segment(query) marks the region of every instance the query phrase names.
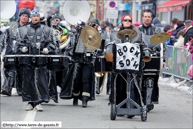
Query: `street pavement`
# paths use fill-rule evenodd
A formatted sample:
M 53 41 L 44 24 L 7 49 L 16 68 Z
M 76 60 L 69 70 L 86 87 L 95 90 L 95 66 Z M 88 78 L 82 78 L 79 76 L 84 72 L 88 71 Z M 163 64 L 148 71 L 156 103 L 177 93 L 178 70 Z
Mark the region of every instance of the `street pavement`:
M 193 116 L 192 109 L 193 111 L 192 100 L 193 97 L 191 93 L 179 90 L 169 86 L 170 85 L 163 82 L 159 82 L 160 91 L 159 104 L 155 105 L 154 109 L 147 114 L 147 122 L 142 122 L 140 116 L 135 116 L 134 118 L 130 119 L 125 116 L 121 117 L 117 117 L 114 121 L 110 120 L 110 106 L 108 106 L 109 101 L 108 100 L 108 95 L 106 95 L 106 88 L 104 87 L 103 91 L 100 95 L 96 95 L 96 100 L 88 102 L 88 108 L 81 108 L 81 100 L 78 106 L 72 106 L 72 100 L 63 100 L 59 99 L 59 104 L 55 103 L 51 100 L 48 104 L 41 104 L 44 110 L 43 112 L 39 112 L 34 109 L 33 111 L 25 111 L 27 104 L 26 102 L 22 102 L 22 99 L 19 95 L 18 97 L 14 87 L 12 96 L 5 96 L 1 95 L 1 121 L 57 121 L 61 121 L 62 125 L 62 129 L 65 128 L 133 128 L 131 129 L 138 128 L 170 128 L 193 128 Z

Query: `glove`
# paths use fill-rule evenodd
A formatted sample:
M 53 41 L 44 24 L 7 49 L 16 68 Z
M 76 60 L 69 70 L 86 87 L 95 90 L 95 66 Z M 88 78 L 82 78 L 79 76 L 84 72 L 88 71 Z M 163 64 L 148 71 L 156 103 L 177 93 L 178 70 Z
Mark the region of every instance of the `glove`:
M 24 53 L 28 51 L 28 48 L 27 47 L 23 47 L 22 50 L 23 54 Z
M 187 57 L 191 55 L 190 51 L 187 56 Z
M 7 27 L 3 26 L 0 28 L 0 31 L 4 33 L 6 30 L 10 28 L 10 26 L 5 26 Z
M 49 52 L 47 48 L 44 48 L 43 51 L 44 54 L 48 54 Z

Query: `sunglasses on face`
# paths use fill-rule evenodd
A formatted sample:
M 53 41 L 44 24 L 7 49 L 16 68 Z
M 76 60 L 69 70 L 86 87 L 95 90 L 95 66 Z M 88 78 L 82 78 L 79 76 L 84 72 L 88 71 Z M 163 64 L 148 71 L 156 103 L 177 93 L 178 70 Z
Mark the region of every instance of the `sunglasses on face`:
M 127 22 L 127 21 L 130 22 L 132 21 L 129 19 L 125 19 L 122 21 Z
M 58 20 L 60 19 L 56 19 L 56 20 L 53 21 L 55 22 L 60 21 Z

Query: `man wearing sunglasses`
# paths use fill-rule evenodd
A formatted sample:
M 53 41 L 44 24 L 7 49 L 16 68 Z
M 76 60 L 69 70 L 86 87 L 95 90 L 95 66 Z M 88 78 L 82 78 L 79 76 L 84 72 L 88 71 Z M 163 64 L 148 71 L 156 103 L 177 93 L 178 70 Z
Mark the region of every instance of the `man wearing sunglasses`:
M 9 28 L 9 29 L 6 30 L 2 37 L 1 42 L 1 43 L 4 47 L 7 46 L 5 54 L 8 55 L 17 54 L 13 51 L 13 47 L 16 47 L 12 44 L 14 43 L 17 37 L 17 29 L 23 26 L 25 26 L 29 24 L 28 22 L 30 15 L 30 10 L 26 8 L 24 8 L 19 11 L 19 17 L 20 19 L 18 21 L 12 22 L 8 24 Z M 4 70 L 5 77 L 4 82 L 2 88 L 2 92 L 0 92 L 4 95 L 11 96 L 12 87 L 14 87 L 14 83 L 16 83 L 16 87 L 18 95 L 22 96 L 22 67 L 21 69 L 17 71 L 11 70 Z M 16 81 L 15 78 L 15 73 L 17 73 L 16 76 Z
M 150 76 L 144 76 L 143 79 L 143 83 L 150 83 L 149 85 L 145 84 L 142 90 L 143 98 L 144 98 L 144 102 L 149 110 L 152 110 L 154 106 L 153 104 L 158 104 L 159 92 L 158 83 L 159 75 L 152 75 L 154 76 L 148 75 Z M 155 34 L 163 32 L 161 29 L 162 28 L 156 27 L 151 25 L 152 19 L 152 12 L 149 10 L 145 10 L 143 13 L 143 18 L 142 16 L 143 23 L 141 27 L 138 27 L 139 31 L 140 31 L 146 35 L 155 35 Z M 163 63 L 164 67 L 166 65 L 165 60 L 165 56 L 166 46 L 164 42 L 163 44 Z M 153 65 L 155 64 L 150 64 Z M 152 85 L 150 85 L 151 83 Z M 151 86 L 153 85 L 153 87 Z
M 33 10 L 31 13 L 31 23 L 28 25 L 24 27 L 19 28 L 18 36 L 17 41 L 21 43 L 18 46 L 19 52 L 22 54 L 43 55 L 41 54 L 46 55 L 52 53 L 55 49 L 55 38 L 53 35 L 53 28 L 52 30 L 49 26 L 41 25 L 40 20 L 40 14 L 38 10 Z M 26 109 L 27 111 L 32 110 L 34 108 L 39 111 L 43 111 L 43 109 L 41 106 L 41 102 L 49 102 L 48 80 L 47 75 L 47 68 L 44 66 L 35 66 L 35 64 L 30 65 L 33 66 L 30 68 L 26 67 L 23 69 L 24 79 L 23 77 L 22 94 L 22 99 L 24 102 L 28 102 L 28 105 Z M 40 61 L 42 60 L 44 59 L 40 59 Z

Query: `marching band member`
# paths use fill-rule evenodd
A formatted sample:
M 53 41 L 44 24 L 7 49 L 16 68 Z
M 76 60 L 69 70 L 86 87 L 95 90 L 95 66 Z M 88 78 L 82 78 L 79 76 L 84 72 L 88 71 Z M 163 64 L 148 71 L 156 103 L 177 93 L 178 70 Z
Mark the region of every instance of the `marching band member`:
M 158 83 L 159 75 L 155 75 L 151 76 L 152 75 L 144 77 L 143 78 L 143 87 L 142 92 L 144 100 L 144 104 L 146 104 L 148 109 L 148 110 L 152 110 L 153 108 L 153 104 L 158 104 L 159 92 Z M 157 27 L 151 25 L 152 18 L 152 14 L 150 10 L 145 10 L 143 13 L 143 18 L 142 16 L 143 22 L 142 26 L 138 27 L 139 31 L 140 31 L 146 35 L 153 35 L 159 33 L 163 32 L 162 31 L 161 28 Z M 166 47 L 164 42 L 163 44 L 164 48 L 163 65 L 166 65 L 165 60 L 165 55 Z M 151 82 L 153 85 L 153 87 L 147 87 L 145 81 L 151 81 Z
M 16 40 L 17 36 L 16 38 L 17 29 L 23 26 L 25 26 L 29 24 L 28 22 L 30 15 L 30 10 L 25 8 L 19 11 L 19 15 L 20 19 L 19 21 L 9 23 L 9 24 L 7 25 L 11 27 L 4 33 L 5 35 L 3 39 L 1 40 L 2 44 L 6 44 L 6 50 L 5 54 L 8 55 L 14 54 L 13 49 L 11 48 L 15 47 L 13 45 L 14 40 Z M 6 70 L 4 71 L 5 75 L 4 84 L 3 82 L 2 90 L 2 94 L 5 95 L 11 96 L 12 87 L 14 87 L 14 81 L 16 81 L 16 87 L 18 95 L 21 95 L 22 93 L 22 75 L 23 77 L 22 71 L 22 67 L 21 69 L 17 71 L 17 76 L 16 77 L 17 80 L 15 80 L 15 73 L 16 71 L 12 70 Z
M 101 47 L 100 47 L 98 52 L 97 55 L 97 56 L 101 56 L 104 55 L 104 48 L 106 44 L 105 39 L 106 41 L 107 36 L 107 32 L 101 29 L 99 25 L 99 20 L 97 19 L 92 19 L 90 23 L 90 25 L 96 29 L 99 33 L 101 37 L 102 40 L 104 40 L 104 42 L 101 41 Z M 105 79 L 105 75 L 101 76 L 103 77 L 95 77 L 95 81 L 96 93 L 99 94 L 100 94 L 100 90 L 104 79 Z
M 122 102 L 123 100 L 127 98 L 126 90 L 127 88 L 127 82 L 123 79 L 125 78 L 126 80 L 127 76 L 127 73 L 122 73 L 121 72 L 122 76 L 120 74 L 112 73 L 112 77 L 111 78 L 112 80 L 116 80 L 116 84 L 115 85 L 117 90 L 116 91 L 116 104 L 118 104 Z M 127 29 L 134 29 L 136 30 L 132 24 L 132 16 L 130 15 L 124 15 L 121 20 L 122 24 L 119 31 Z M 135 86 L 134 81 L 131 81 L 131 96 L 130 96 L 132 100 L 133 100 L 139 104 L 139 101 L 138 92 Z M 137 75 L 136 79 L 137 79 L 138 83 L 139 82 L 141 77 L 139 76 L 141 75 Z M 134 117 L 134 115 L 129 115 L 126 117 L 130 118 Z M 112 94 L 110 94 L 110 101 L 112 101 Z M 122 107 L 122 108 L 126 108 L 126 104 L 125 103 Z M 114 86 L 114 82 L 112 81 L 111 85 Z M 131 40 L 130 42 L 132 43 L 136 43 Z M 140 37 L 139 39 L 136 39 L 140 41 L 141 41 Z M 123 44 L 126 41 L 122 41 Z M 131 76 L 131 79 L 133 79 L 133 76 Z M 111 89 L 114 89 L 112 86 Z M 117 115 L 120 116 L 124 116 L 122 115 Z
M 79 35 L 81 30 L 80 26 L 79 26 L 76 28 L 77 32 L 76 36 L 75 41 L 77 41 L 77 45 L 72 44 L 73 48 L 71 52 L 70 50 L 68 54 L 72 56 L 75 63 L 72 63 L 69 67 L 69 69 L 64 80 L 62 82 L 61 87 L 62 89 L 60 94 L 60 98 L 63 99 L 74 98 L 73 103 L 73 105 L 78 105 L 78 99 L 82 100 L 82 107 L 87 107 L 87 102 L 90 100 L 95 100 L 95 89 L 94 85 L 95 81 L 94 76 L 95 78 L 94 71 L 94 61 L 92 57 L 94 51 L 87 48 L 83 43 Z M 85 26 L 85 23 L 81 22 L 81 27 Z
M 31 13 L 31 23 L 28 25 L 24 27 L 19 28 L 18 37 L 18 42 L 23 41 L 21 46 L 19 43 L 19 51 L 23 54 L 31 54 L 35 55 L 42 54 L 46 55 L 54 51 L 55 49 L 55 39 L 53 29 L 50 28 L 46 26 L 40 24 L 40 15 L 38 10 L 33 10 Z M 29 102 L 26 109 L 27 111 L 32 110 L 34 108 L 39 111 L 43 111 L 43 109 L 41 106 L 41 102 L 49 102 L 48 80 L 47 75 L 47 71 L 46 67 L 42 66 L 37 67 L 33 66 L 32 68 L 28 68 L 28 67 L 24 68 L 23 73 L 24 75 L 22 89 L 22 100 L 25 102 Z M 40 48 L 38 48 L 37 43 L 40 43 Z
M 68 30 L 70 30 L 70 26 L 66 21 L 62 21 L 62 17 L 60 15 L 56 14 L 52 16 L 53 25 L 52 26 L 55 32 L 56 32 L 55 34 L 56 38 L 56 42 L 57 54 L 65 54 L 65 49 L 70 42 L 69 37 L 68 33 L 67 35 Z M 54 100 L 54 102 L 58 103 L 58 100 L 57 85 L 60 86 L 61 86 L 62 79 L 66 78 L 65 77 L 65 74 L 66 70 L 62 71 L 58 71 L 56 72 L 54 71 L 50 71 L 49 73 L 50 81 L 49 86 L 49 90 L 50 98 Z

